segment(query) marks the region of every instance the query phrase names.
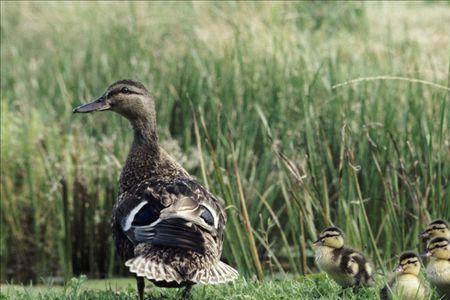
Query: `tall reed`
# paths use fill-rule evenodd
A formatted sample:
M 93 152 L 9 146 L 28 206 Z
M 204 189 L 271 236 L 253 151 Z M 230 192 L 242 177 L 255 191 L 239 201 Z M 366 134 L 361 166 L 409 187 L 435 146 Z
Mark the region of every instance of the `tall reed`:
M 450 37 L 441 26 L 449 15 L 448 5 L 441 3 L 246 3 L 33 3 L 24 3 L 2 3 L 1 34 L 1 279 L 28 280 L 51 276 L 69 277 L 80 272 L 99 277 L 127 274 L 115 256 L 109 225 L 110 214 L 117 192 L 117 180 L 131 140 L 130 126 L 117 115 L 100 113 L 90 116 L 72 116 L 71 108 L 98 96 L 111 81 L 123 78 L 136 78 L 149 86 L 157 101 L 159 131 L 165 147 L 225 203 L 228 216 L 223 257 L 247 276 L 298 274 L 315 272 L 310 244 L 323 226 L 336 225 L 344 229 L 349 244 L 367 251 L 380 270 L 391 265 L 396 255 L 405 249 L 417 249 L 419 231 L 433 218 L 450 218 L 449 94 L 447 88 Z M 378 80 L 347 81 L 366 77 Z

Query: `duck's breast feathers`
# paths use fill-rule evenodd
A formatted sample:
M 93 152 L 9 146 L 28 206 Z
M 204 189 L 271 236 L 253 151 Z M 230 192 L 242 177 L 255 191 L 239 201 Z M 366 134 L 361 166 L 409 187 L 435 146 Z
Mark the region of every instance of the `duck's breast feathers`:
M 119 223 L 122 230 L 133 243 L 147 243 L 160 246 L 177 247 L 203 252 L 210 242 L 221 245 L 226 218 L 224 211 L 218 201 L 202 186 L 196 181 L 190 178 L 177 178 L 170 180 L 147 180 L 119 196 L 119 200 L 115 209 L 115 222 Z

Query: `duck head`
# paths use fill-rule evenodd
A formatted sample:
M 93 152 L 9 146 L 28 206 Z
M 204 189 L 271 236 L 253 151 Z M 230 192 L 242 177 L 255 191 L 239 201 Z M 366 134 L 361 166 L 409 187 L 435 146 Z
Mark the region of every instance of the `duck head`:
M 102 111 L 113 111 L 128 119 L 132 125 L 134 130 L 134 143 L 137 145 L 143 145 L 149 149 L 150 153 L 159 153 L 155 106 L 153 98 L 143 84 L 137 81 L 127 79 L 117 81 L 110 85 L 102 95 L 97 99 L 89 103 L 79 106 L 72 111 L 75 113 L 86 113 Z
M 419 274 L 421 265 L 420 264 L 420 260 L 418 255 L 412 252 L 406 252 L 402 254 L 401 255 L 399 259 L 399 263 L 394 272 L 398 274 L 410 274 L 418 276 L 417 275 Z
M 424 257 L 433 257 L 437 259 L 447 260 L 450 259 L 450 242 L 448 239 L 441 237 L 436 237 L 429 242 L 426 253 L 423 254 Z
M 342 230 L 336 227 L 329 227 L 325 229 L 320 233 L 318 240 L 313 243 L 313 246 L 317 247 L 322 246 L 338 249 L 342 248 L 344 245 L 344 239 Z
M 436 237 L 443 237 L 449 239 L 450 237 L 450 232 L 448 224 L 443 220 L 435 220 L 427 226 L 425 230 L 420 235 L 424 241 L 430 240 Z
M 147 118 L 150 116 L 154 117 L 155 114 L 154 103 L 153 99 L 148 91 L 143 84 L 137 81 L 126 79 L 128 80 L 119 80 L 110 85 L 102 95 L 97 99 L 89 103 L 77 107 L 72 111 L 75 113 L 86 113 L 110 110 L 116 112 L 132 121 L 138 119 Z

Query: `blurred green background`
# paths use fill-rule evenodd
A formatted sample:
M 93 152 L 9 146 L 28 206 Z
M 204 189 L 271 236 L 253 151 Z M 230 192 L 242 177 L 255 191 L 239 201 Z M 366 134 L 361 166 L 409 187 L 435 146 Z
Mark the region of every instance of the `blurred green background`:
M 367 253 L 380 271 L 392 266 L 396 255 L 407 249 L 419 250 L 418 234 L 432 218 L 450 219 L 450 143 L 449 112 L 450 6 L 445 2 L 420 3 L 304 2 L 275 3 L 199 2 L 145 3 L 69 2 L 63 3 L 1 2 L 1 281 L 11 280 L 24 282 L 86 274 L 92 278 L 127 274 L 115 256 L 109 224 L 111 209 L 116 197 L 118 176 L 132 137 L 130 126 L 117 115 L 104 113 L 86 116 L 72 115 L 72 108 L 101 94 L 111 82 L 124 78 L 140 79 L 156 97 L 159 132 L 165 148 L 215 194 L 225 201 L 228 215 L 224 259 L 248 277 L 292 273 L 299 274 L 315 272 L 310 243 L 324 226 L 337 225 L 345 231 L 348 244 Z M 334 86 L 352 79 L 388 75 L 426 80 L 437 85 L 390 78 L 367 80 L 341 86 Z M 245 229 L 245 222 L 251 223 L 251 233 Z

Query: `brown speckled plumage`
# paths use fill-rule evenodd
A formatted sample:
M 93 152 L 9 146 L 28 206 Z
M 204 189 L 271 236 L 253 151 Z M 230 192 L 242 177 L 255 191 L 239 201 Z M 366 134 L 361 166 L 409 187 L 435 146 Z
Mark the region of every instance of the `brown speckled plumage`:
M 156 125 L 156 116 L 153 98 L 141 83 L 130 80 L 122 80 L 112 84 L 100 98 L 93 102 L 79 107 L 73 111 L 82 113 L 105 110 L 115 111 L 129 120 L 134 130 L 134 139 L 119 180 L 119 196 L 113 212 L 112 227 L 118 253 L 130 271 L 136 275 L 140 299 L 143 299 L 144 282 L 142 278 L 146 278 L 159 286 L 172 287 L 187 286 L 187 292 L 194 283 L 216 284 L 233 280 L 239 275 L 234 269 L 220 261 L 223 241 L 223 233 L 226 221 L 225 213 L 218 200 L 191 176 L 159 146 Z

